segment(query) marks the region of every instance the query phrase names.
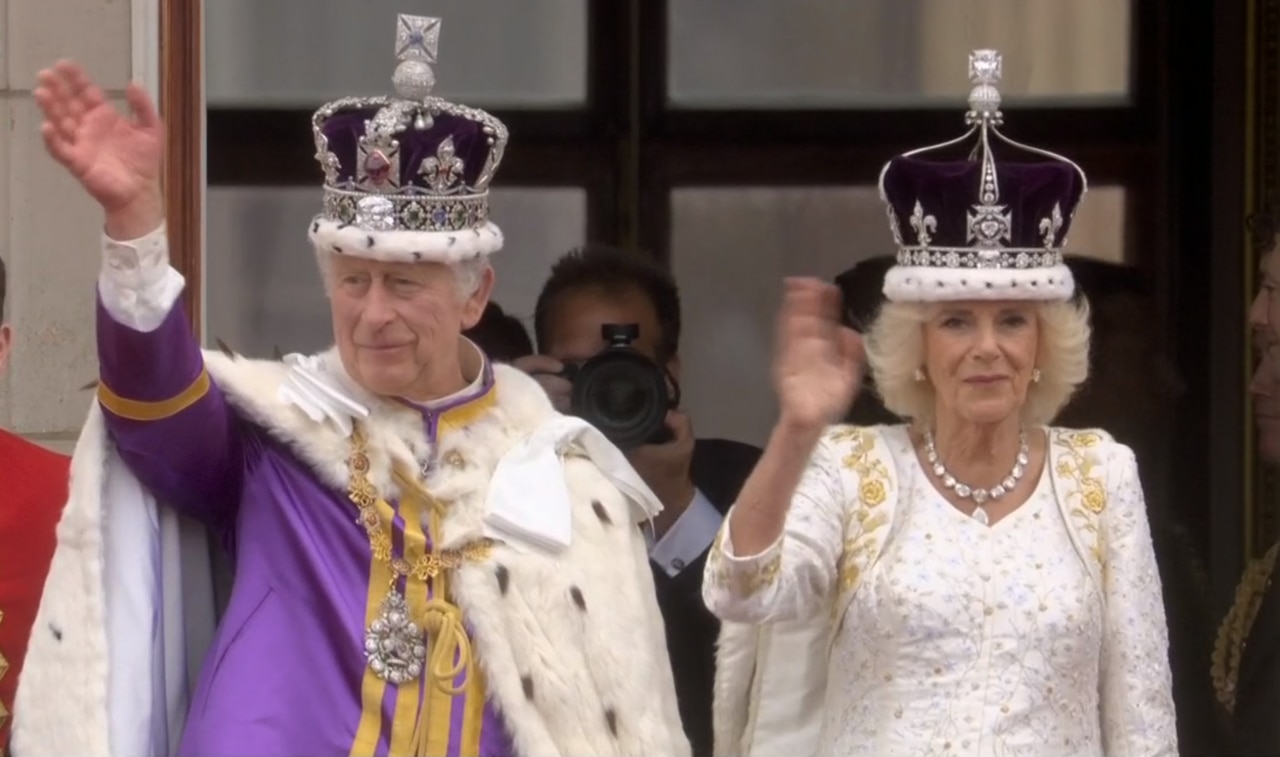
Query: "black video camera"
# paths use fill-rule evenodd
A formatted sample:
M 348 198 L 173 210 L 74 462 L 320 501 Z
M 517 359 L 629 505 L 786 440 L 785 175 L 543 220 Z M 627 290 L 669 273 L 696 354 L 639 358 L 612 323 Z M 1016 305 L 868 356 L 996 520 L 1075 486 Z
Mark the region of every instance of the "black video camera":
M 639 337 L 639 324 L 627 324 L 604 324 L 601 329 L 602 336 L 609 344 L 600 352 L 582 363 L 566 363 L 561 375 L 572 383 L 571 408 L 573 414 L 589 422 L 618 447 L 624 449 L 650 444 L 663 444 L 673 439 L 665 423 L 666 412 L 679 405 L 680 389 L 677 381 L 665 368 L 638 352 L 631 344 Z

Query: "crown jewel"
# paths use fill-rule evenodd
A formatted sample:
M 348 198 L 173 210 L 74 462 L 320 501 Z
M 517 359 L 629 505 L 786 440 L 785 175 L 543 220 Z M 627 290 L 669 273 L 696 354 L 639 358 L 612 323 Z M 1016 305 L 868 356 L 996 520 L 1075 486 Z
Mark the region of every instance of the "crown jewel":
M 901 299 L 960 299 L 973 296 L 1023 298 L 1055 297 L 1074 286 L 1061 254 L 1072 217 L 1087 185 L 1082 169 L 1064 156 L 1013 141 L 998 130 L 1003 124 L 999 85 L 1003 60 L 998 50 L 975 50 L 969 57 L 969 76 L 972 83 L 965 120 L 968 130 L 955 140 L 910 151 L 889 161 L 880 174 L 880 189 L 898 251 L 897 265 L 886 278 L 886 293 Z M 977 142 L 964 157 L 925 157 L 958 147 L 976 135 Z M 1022 160 L 996 157 L 994 146 L 1023 152 Z M 1032 271 L 1030 275 L 1005 275 L 981 271 Z
M 439 239 L 398 240 L 397 245 L 417 251 L 415 260 L 435 258 L 434 246 L 455 247 L 461 233 L 492 234 L 500 247 L 500 233 L 489 222 L 488 190 L 503 156 L 508 137 L 507 129 L 497 118 L 482 110 L 450 102 L 433 95 L 441 19 L 401 14 L 397 19 L 395 53 L 399 62 L 391 79 L 397 96 L 349 97 L 324 104 L 312 117 L 316 156 L 324 174 L 324 210 L 311 232 L 313 237 L 329 224 L 372 232 L 408 232 L 453 235 Z M 487 242 L 478 246 L 474 241 L 463 247 L 491 252 L 497 246 Z

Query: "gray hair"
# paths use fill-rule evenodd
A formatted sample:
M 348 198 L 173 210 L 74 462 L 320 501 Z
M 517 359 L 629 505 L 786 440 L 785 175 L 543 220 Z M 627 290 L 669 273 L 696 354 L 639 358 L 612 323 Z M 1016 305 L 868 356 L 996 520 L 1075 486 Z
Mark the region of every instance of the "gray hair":
M 490 268 L 490 263 L 487 255 L 481 255 L 449 263 L 448 266 L 454 277 L 460 299 L 466 299 L 476 292 L 479 287 L 486 269 Z M 330 283 L 334 253 L 316 248 L 316 254 L 322 278 L 327 288 Z
M 451 263 L 449 267 L 453 273 L 460 297 L 466 299 L 476 292 L 479 287 L 486 269 L 490 268 L 490 263 L 487 255 L 480 255 Z

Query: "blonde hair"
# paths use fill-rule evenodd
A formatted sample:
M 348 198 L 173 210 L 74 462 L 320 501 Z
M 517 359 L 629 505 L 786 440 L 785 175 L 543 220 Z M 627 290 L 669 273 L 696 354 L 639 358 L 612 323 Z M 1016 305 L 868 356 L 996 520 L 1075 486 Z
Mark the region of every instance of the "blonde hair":
M 916 380 L 916 372 L 925 364 L 923 328 L 934 307 L 930 304 L 890 302 L 884 305 L 865 335 L 868 360 L 878 392 L 886 408 L 897 415 L 920 424 L 929 424 L 933 418 L 936 400 L 931 382 Z M 1040 333 L 1036 366 L 1040 371 L 1040 381 L 1030 384 L 1021 414 L 1025 425 L 1050 424 L 1088 375 L 1091 327 L 1088 302 L 1082 298 L 1077 302 L 1039 302 L 1034 306 Z

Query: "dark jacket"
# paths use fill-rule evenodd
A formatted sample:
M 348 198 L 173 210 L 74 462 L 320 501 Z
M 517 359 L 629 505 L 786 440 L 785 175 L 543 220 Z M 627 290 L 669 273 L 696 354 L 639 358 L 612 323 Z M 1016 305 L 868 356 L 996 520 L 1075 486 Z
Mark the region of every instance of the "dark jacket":
M 1232 729 L 1235 743 L 1231 753 L 1235 755 L 1280 755 L 1280 588 L 1274 580 L 1274 574 L 1267 581 L 1264 595 L 1241 655 L 1236 684 L 1236 704 L 1232 719 Z
M 720 628 L 719 620 L 706 609 L 701 596 L 702 580 L 708 549 L 673 578 L 657 565 L 652 565 L 659 605 L 664 618 L 668 648 L 674 675 L 680 713 L 686 734 L 690 740 L 694 757 L 710 757 L 713 747 L 712 707 L 716 644 Z M 727 512 L 760 456 L 762 450 L 753 446 L 725 439 L 698 439 L 695 445 L 691 474 L 693 483 L 722 515 Z

